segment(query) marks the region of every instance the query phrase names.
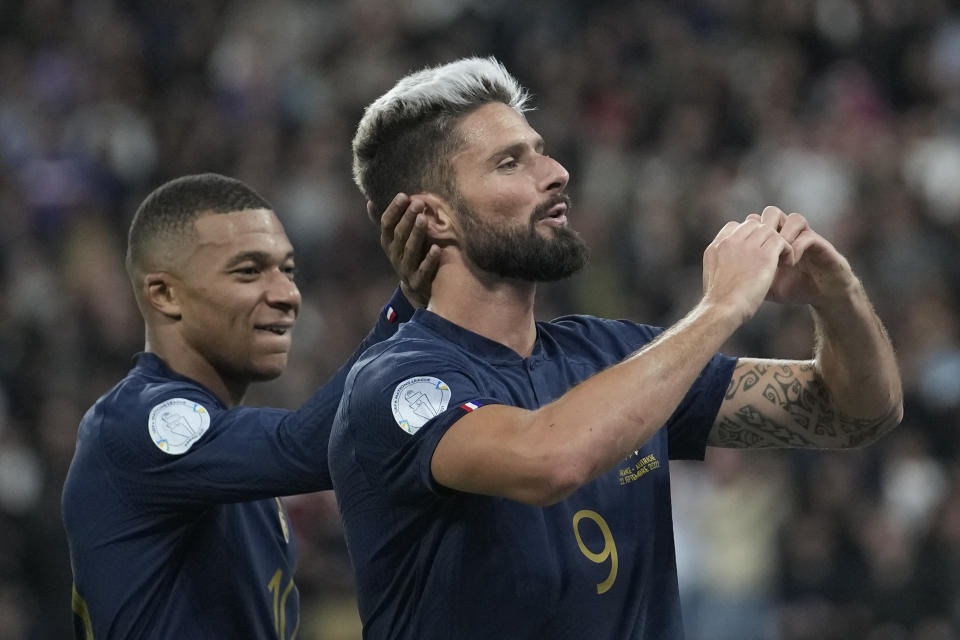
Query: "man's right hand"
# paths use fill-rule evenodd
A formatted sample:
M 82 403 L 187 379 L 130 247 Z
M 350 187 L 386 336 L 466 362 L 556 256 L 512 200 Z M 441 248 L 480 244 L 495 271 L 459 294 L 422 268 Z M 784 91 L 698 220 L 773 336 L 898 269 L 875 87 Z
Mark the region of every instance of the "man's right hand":
M 400 278 L 402 291 L 406 298 L 416 307 L 425 307 L 429 300 L 432 282 L 440 261 L 441 247 L 429 244 L 426 233 L 426 217 L 422 215 L 425 205 L 422 200 L 398 193 L 380 217 L 380 243 L 393 268 Z M 373 202 L 367 202 L 367 208 L 372 218 L 376 219 Z
M 780 233 L 775 220 L 762 221 L 756 216 L 750 216 L 742 222 L 728 222 L 704 252 L 703 273 L 704 302 L 723 308 L 741 323 L 752 317 L 766 297 L 777 272 L 778 265 L 793 265 L 794 255 L 791 245 Z

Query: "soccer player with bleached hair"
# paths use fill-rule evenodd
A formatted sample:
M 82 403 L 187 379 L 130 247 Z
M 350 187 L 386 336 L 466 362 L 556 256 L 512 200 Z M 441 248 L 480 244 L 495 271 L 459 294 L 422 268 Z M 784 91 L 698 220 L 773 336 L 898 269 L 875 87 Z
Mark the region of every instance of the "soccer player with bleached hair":
M 495 59 L 469 58 L 410 74 L 367 108 L 354 139 L 354 178 L 376 212 L 394 193 L 412 194 L 410 208 L 425 218 L 428 239 L 442 249 L 429 303 L 390 339 L 373 346 L 351 369 L 331 436 L 330 467 L 356 577 L 365 639 L 558 639 L 674 640 L 683 637 L 669 493 L 669 459 L 703 459 L 706 446 L 848 448 L 873 442 L 898 424 L 902 416 L 902 384 L 889 338 L 846 259 L 800 215 L 771 206 L 725 225 L 703 253 L 703 298 L 677 323 L 666 330 L 633 322 L 578 315 L 537 323 L 534 316 L 536 284 L 569 276 L 584 266 L 588 249 L 569 223 L 576 217 L 566 190 L 570 177 L 523 115 L 529 99 L 516 80 Z M 716 351 L 765 301 L 809 305 L 816 329 L 816 353 L 804 361 L 728 357 Z

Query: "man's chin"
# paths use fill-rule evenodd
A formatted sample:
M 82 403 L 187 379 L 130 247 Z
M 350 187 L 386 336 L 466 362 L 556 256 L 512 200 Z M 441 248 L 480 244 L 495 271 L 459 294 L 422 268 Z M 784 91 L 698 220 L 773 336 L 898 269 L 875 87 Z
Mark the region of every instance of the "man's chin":
M 287 367 L 288 359 L 287 354 L 278 355 L 263 359 L 261 362 L 258 362 L 251 372 L 251 382 L 264 382 L 276 379 L 284 373 Z

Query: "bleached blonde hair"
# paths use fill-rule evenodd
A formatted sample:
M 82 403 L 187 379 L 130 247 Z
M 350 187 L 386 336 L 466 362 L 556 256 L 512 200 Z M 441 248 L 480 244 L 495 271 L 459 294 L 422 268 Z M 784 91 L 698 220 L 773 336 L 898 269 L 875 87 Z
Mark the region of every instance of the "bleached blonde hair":
M 453 179 L 447 159 L 463 143 L 455 129 L 460 119 L 486 103 L 501 102 L 522 114 L 528 110 L 529 94 L 497 59 L 472 57 L 410 73 L 366 108 L 353 140 L 353 177 L 364 196 L 373 203 L 376 211 L 380 214 L 397 192 L 435 191 L 448 196 Z

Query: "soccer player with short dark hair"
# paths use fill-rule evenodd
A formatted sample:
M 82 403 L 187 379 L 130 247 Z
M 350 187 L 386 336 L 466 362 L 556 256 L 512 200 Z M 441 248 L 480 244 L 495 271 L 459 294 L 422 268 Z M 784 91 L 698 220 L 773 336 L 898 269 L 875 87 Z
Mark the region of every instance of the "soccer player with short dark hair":
M 844 448 L 871 443 L 900 422 L 903 394 L 894 354 L 884 330 L 846 259 L 799 215 L 771 207 L 724 226 L 703 254 L 703 299 L 670 329 L 580 315 L 536 323 L 534 315 L 535 283 L 566 277 L 584 266 L 587 248 L 569 224 L 568 174 L 525 119 L 527 94 L 496 60 L 472 58 L 410 74 L 367 108 L 354 139 L 354 177 L 375 211 L 393 192 L 407 192 L 426 217 L 429 240 L 443 248 L 427 309 L 418 310 L 394 337 L 371 348 L 350 371 L 331 437 L 330 466 L 356 577 L 366 639 L 562 639 L 673 640 L 683 637 L 671 516 L 668 461 L 703 457 L 706 446 Z M 765 300 L 810 305 L 817 333 L 817 351 L 809 361 L 730 358 L 716 352 Z
M 146 327 L 146 345 L 129 374 L 88 411 L 80 424 L 76 451 L 63 489 L 63 516 L 69 542 L 74 582 L 73 606 L 76 634 L 79 639 L 192 638 L 294 638 L 299 624 L 298 595 L 294 582 L 295 544 L 283 504 L 277 496 L 331 489 L 326 454 L 330 429 L 348 367 L 365 348 L 388 337 L 414 310 L 400 289 L 353 357 L 297 411 L 242 406 L 249 384 L 278 377 L 284 371 L 301 297 L 294 280 L 294 251 L 276 214 L 264 199 L 242 182 L 213 173 L 173 179 L 152 192 L 138 208 L 129 231 L 127 268 Z M 423 228 L 401 197 L 388 206 L 382 241 L 410 296 L 429 281 L 437 253 L 423 257 Z

